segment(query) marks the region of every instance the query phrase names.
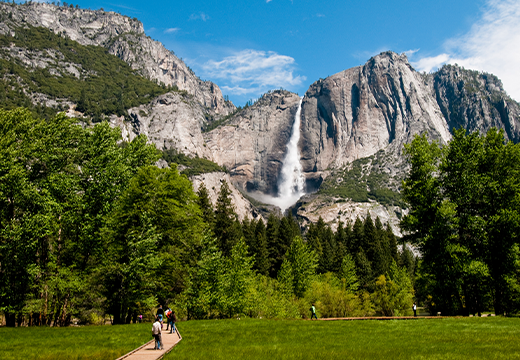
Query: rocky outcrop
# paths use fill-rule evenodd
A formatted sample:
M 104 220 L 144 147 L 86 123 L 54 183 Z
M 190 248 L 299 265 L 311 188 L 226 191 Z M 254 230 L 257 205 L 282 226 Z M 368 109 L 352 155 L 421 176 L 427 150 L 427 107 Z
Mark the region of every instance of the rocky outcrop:
M 337 202 L 341 199 L 331 199 L 321 196 L 315 197 L 309 196 L 301 199 L 298 205 L 297 216 L 301 219 L 304 226 L 311 222 L 316 223 L 320 217 L 335 231 L 337 229 L 339 222 L 353 224 L 357 218 L 364 220 L 369 213 L 372 219 L 379 218 L 383 224 L 389 223 L 397 236 L 401 236 L 399 225 L 400 218 L 403 214 L 403 210 L 399 207 L 395 206 L 384 206 L 374 201 L 364 202 L 343 201 Z
M 426 131 L 431 138 L 437 139 L 444 143 L 450 139 L 450 134 L 441 112 L 432 94 L 432 85 L 426 82 L 422 75 L 416 72 L 408 62 L 405 55 L 386 52 L 372 58 L 363 66 L 355 67 L 314 83 L 305 94 L 302 107 L 302 165 L 306 173 L 323 171 L 330 167 L 339 167 L 356 159 L 370 156 L 383 149 L 400 153 L 403 145 L 411 140 L 414 134 Z
M 518 103 L 510 98 L 503 89 L 502 83 L 495 75 L 465 69 L 455 65 L 445 65 L 438 71 L 430 76 L 433 80 L 436 99 L 450 130 L 463 128 L 470 132 L 477 131 L 486 132 L 492 127 L 503 128 L 506 139 L 516 142 L 520 141 L 520 107 Z
M 248 191 L 258 191 L 271 194 L 276 194 L 278 177 L 288 141 L 300 99 L 298 95 L 287 91 L 275 91 L 263 95 L 255 104 L 240 111 L 222 126 L 204 134 L 204 138 L 215 162 L 228 169 L 235 184 Z
M 232 191 L 231 198 L 236 213 L 241 221 L 245 218 L 252 219 L 257 219 L 263 218 L 256 210 L 247 199 L 245 199 L 239 191 L 232 185 L 230 175 L 222 172 L 216 172 L 214 173 L 208 173 L 194 176 L 190 178 L 193 184 L 194 191 L 198 191 L 200 184 L 203 183 L 208 191 L 210 199 L 214 207 L 216 205 L 217 199 L 220 192 L 220 188 L 222 184 L 221 181 L 226 181 Z
M 218 86 L 211 82 L 201 80 L 172 52 L 168 50 L 160 43 L 145 35 L 142 23 L 136 18 L 131 18 L 112 12 L 97 11 L 68 7 L 61 7 L 45 3 L 34 2 L 18 5 L 7 3 L 0 3 L 0 34 L 14 34 L 15 28 L 27 25 L 48 28 L 57 34 L 61 34 L 84 45 L 104 46 L 112 54 L 117 56 L 130 65 L 144 76 L 159 83 L 176 87 L 189 93 L 212 114 L 226 115 L 236 109 L 231 102 L 225 101 Z
M 158 149 L 175 149 L 189 156 L 197 156 L 212 160 L 213 156 L 205 144 L 202 136 L 201 129 L 205 118 L 202 106 L 189 95 L 176 92 L 172 92 L 160 96 L 148 104 L 127 110 L 132 122 L 126 122 L 123 117 L 112 116 L 110 119 L 111 125 L 121 127 L 124 138 L 131 140 L 139 134 L 145 134 L 150 142 L 154 143 Z

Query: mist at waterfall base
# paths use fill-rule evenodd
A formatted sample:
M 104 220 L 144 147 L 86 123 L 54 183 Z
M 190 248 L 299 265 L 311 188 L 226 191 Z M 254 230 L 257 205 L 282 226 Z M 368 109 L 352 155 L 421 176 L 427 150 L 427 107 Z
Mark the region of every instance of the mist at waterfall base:
M 288 142 L 285 156 L 283 162 L 278 183 L 278 192 L 277 196 L 273 196 L 265 194 L 255 194 L 254 197 L 261 202 L 274 205 L 280 207 L 283 212 L 298 201 L 305 193 L 305 179 L 300 161 L 300 155 L 298 147 L 298 143 L 300 138 L 300 126 L 301 120 L 300 116 L 301 112 L 302 98 L 299 103 L 298 109 L 295 115 L 294 121 L 289 142 Z

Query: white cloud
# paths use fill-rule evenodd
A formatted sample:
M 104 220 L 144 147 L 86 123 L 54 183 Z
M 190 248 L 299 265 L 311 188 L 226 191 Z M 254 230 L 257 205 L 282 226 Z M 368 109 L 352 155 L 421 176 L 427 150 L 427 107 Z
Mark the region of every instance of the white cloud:
M 448 40 L 445 44 L 446 53 L 431 57 L 425 57 L 412 64 L 420 71 L 431 71 L 446 63 L 456 63 L 467 68 L 488 72 L 497 75 L 503 82 L 505 90 L 516 100 L 520 100 L 520 0 L 488 0 L 481 17 L 472 27 L 468 33 L 462 36 Z
M 191 14 L 189 20 L 201 20 L 205 22 L 210 19 L 209 15 L 208 15 L 203 12 L 201 12 L 197 14 Z
M 164 33 L 174 33 L 180 30 L 180 28 L 169 28 L 165 30 Z
M 202 65 L 203 71 L 208 78 L 223 80 L 223 89 L 233 94 L 241 95 L 248 94 L 258 94 L 274 88 L 288 88 L 298 86 L 307 78 L 300 76 L 294 76 L 295 61 L 292 57 L 278 54 L 271 51 L 267 52 L 247 49 L 226 57 L 220 61 L 211 60 Z
M 411 50 L 404 51 L 404 53 L 407 57 L 411 57 L 412 56 L 420 50 L 421 49 L 409 49 Z

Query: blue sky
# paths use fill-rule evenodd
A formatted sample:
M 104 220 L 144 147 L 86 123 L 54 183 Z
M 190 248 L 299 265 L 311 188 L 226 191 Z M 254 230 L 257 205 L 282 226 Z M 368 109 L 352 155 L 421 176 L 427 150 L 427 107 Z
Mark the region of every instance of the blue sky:
M 255 99 L 268 90 L 282 88 L 303 94 L 313 82 L 351 67 L 363 64 L 372 56 L 382 51 L 406 52 L 412 65 L 418 70 L 430 72 L 444 63 L 457 63 L 468 68 L 494 73 L 502 79 L 506 90 L 515 100 L 520 100 L 520 0 L 411 0 L 361 1 L 285 0 L 211 1 L 207 0 L 163 1 L 76 0 L 71 3 L 84 8 L 112 10 L 142 20 L 147 35 L 161 42 L 180 57 L 203 79 L 215 82 L 236 105 L 243 105 L 248 99 Z

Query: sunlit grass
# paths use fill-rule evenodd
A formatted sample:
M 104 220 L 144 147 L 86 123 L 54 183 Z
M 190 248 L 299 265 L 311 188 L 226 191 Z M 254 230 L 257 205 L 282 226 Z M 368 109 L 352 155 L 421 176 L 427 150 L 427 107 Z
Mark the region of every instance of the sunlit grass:
M 464 318 L 403 320 L 327 321 L 226 320 L 198 321 L 181 322 L 177 324 L 183 339 L 165 359 L 370 359 L 520 359 L 520 319 L 490 317 L 486 318 Z M 116 326 L 91 326 L 76 328 L 0 328 L 0 359 L 115 359 L 150 340 L 151 324 Z
M 318 321 L 277 321 L 247 320 L 203 321 L 179 323 L 179 329 L 184 339 L 165 359 L 350 359 L 509 359 L 520 358 L 520 320 L 503 318 L 454 318 L 429 320 L 343 321 L 322 322 Z
M 133 325 L 110 326 L 95 326 L 56 328 L 42 327 L 0 328 L 0 359 L 4 360 L 17 359 L 51 359 L 55 360 L 68 359 L 109 359 L 113 360 L 151 340 L 151 324 L 131 324 Z

